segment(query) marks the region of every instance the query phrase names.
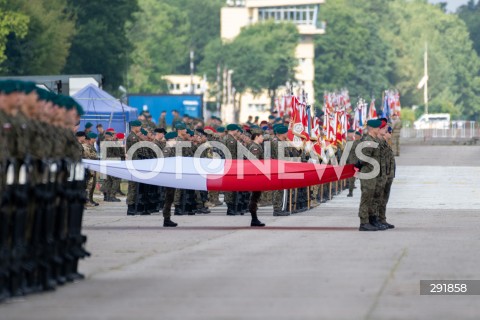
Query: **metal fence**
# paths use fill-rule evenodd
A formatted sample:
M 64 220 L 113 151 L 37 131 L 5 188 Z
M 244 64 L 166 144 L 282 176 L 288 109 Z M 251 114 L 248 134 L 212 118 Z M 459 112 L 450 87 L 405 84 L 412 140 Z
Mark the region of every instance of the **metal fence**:
M 421 139 L 425 140 L 438 139 L 472 139 L 472 140 L 480 138 L 480 128 L 478 124 L 474 121 L 452 121 L 449 127 L 437 128 L 436 127 L 425 129 L 417 129 L 410 127 L 406 127 L 402 128 L 401 135 L 402 138 L 411 139 Z

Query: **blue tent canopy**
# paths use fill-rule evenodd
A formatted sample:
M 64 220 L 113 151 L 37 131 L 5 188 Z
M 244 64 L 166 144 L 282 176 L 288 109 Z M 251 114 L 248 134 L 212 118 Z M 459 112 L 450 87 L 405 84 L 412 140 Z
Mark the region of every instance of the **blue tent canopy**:
M 120 132 L 127 133 L 129 121 L 137 119 L 138 113 L 137 109 L 125 105 L 109 94 L 91 83 L 72 96 L 84 109 L 85 113 L 81 118 L 80 126 L 80 130 L 82 130 L 87 122 L 91 122 L 94 127 L 98 124 L 102 124 L 105 129 L 110 128 L 114 128 L 116 132 Z

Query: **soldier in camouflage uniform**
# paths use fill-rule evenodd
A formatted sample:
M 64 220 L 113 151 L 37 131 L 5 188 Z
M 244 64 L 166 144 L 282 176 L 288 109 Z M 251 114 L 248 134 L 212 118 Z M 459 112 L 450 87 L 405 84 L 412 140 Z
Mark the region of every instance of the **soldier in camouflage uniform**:
M 392 128 L 388 126 L 388 128 L 384 135 L 384 140 L 387 142 L 385 151 L 386 153 L 386 174 L 387 178 L 385 186 L 380 198 L 380 203 L 378 209 L 379 222 L 384 225 L 389 229 L 393 229 L 394 225 L 391 224 L 386 221 L 386 207 L 389 199 L 391 187 L 395 176 L 396 167 L 395 158 L 394 152 L 390 146 L 389 142 L 391 138 Z
M 219 194 L 221 194 L 217 191 L 208 191 L 208 202 L 204 205 L 207 207 L 214 207 L 219 206 L 223 204 L 219 199 Z M 203 129 L 206 135 L 208 143 L 209 142 L 219 142 L 219 138 L 218 137 L 217 132 L 213 127 L 209 126 L 208 126 Z M 216 157 L 221 158 L 222 158 L 222 156 L 219 151 L 216 147 L 212 147 L 212 158 Z
M 238 141 L 237 140 L 240 133 L 240 127 L 235 124 L 229 124 L 226 128 L 228 134 L 224 136 L 222 141 L 223 143 L 229 151 L 230 155 L 226 155 L 226 158 L 234 159 L 238 159 L 237 152 L 237 145 Z M 237 209 L 238 203 L 238 192 L 224 192 L 225 197 L 225 201 L 227 205 L 227 215 L 234 215 L 241 214 L 241 210 Z
M 160 116 L 158 120 L 158 123 L 157 128 L 159 128 L 167 130 L 166 113 L 166 111 L 164 110 L 162 110 Z
M 97 135 L 93 132 L 88 132 L 85 142 L 82 146 L 84 150 L 83 154 L 83 158 L 88 159 L 95 160 L 99 159 L 96 151 L 94 146 L 96 141 Z M 87 170 L 87 190 L 86 188 L 87 196 L 87 206 L 98 206 L 99 204 L 93 200 L 93 196 L 96 185 L 96 172 Z
M 107 176 L 104 183 L 102 186 L 101 190 L 104 194 L 104 201 L 109 202 L 120 202 L 121 200 L 116 197 L 116 193 L 119 188 L 120 182 L 122 179 L 108 175 Z M 105 133 L 105 141 L 110 142 L 116 144 L 113 146 L 109 146 L 106 150 L 106 155 L 107 159 L 112 159 L 125 160 L 125 150 L 121 142 L 120 142 L 115 138 L 115 134 L 109 131 Z
M 368 179 L 361 179 L 361 197 L 359 211 L 360 224 L 359 231 L 376 231 L 380 229 L 370 223 L 370 217 L 374 216 L 373 211 L 375 190 L 377 182 L 377 177 L 372 177 Z M 382 122 L 381 120 L 374 119 L 367 121 L 367 134 L 363 136 L 362 145 L 362 152 L 365 156 L 373 159 L 380 163 L 380 147 L 377 141 L 377 135 Z M 355 166 L 359 169 L 361 174 L 367 174 L 373 172 L 373 166 L 371 163 L 358 160 Z
M 175 189 L 174 203 L 175 207 L 174 215 L 194 215 L 193 208 L 190 204 L 189 201 L 192 196 L 192 191 L 194 196 L 194 191 L 185 189 Z M 176 142 L 179 143 L 186 142 L 190 142 L 190 135 L 185 124 L 181 122 L 177 122 L 175 126 L 177 133 Z M 192 147 L 182 147 L 180 156 L 185 157 L 193 157 L 193 151 Z
M 136 182 L 130 181 L 128 183 L 128 190 L 126 202 L 128 207 L 127 211 L 127 215 L 136 215 L 137 213 L 138 203 L 136 209 L 136 202 L 138 197 L 137 192 L 138 194 L 138 187 Z M 136 143 L 142 141 L 139 137 L 141 128 L 141 123 L 139 120 L 129 121 L 129 125 L 131 130 L 126 140 L 126 149 L 127 153 Z M 133 157 L 127 160 L 135 160 L 139 159 L 139 152 L 138 151 L 129 156 Z
M 402 126 L 402 122 L 398 115 L 394 114 L 392 117 L 392 122 L 393 120 L 392 127 L 392 149 L 395 156 L 399 156 L 400 152 L 400 142 L 399 144 Z
M 163 210 L 164 223 L 163 226 L 166 227 L 176 227 L 178 223 L 171 221 L 171 207 L 174 201 L 175 192 L 175 188 L 165 187 L 165 198 Z M 164 150 L 164 157 L 175 157 L 175 153 L 176 151 L 175 146 L 176 142 L 177 134 L 176 132 L 170 132 L 165 134 L 166 144 Z
M 264 151 L 262 146 L 263 140 L 263 132 L 254 131 L 251 137 L 252 141 L 249 146 L 248 151 L 257 159 L 262 160 L 264 157 Z M 254 227 L 263 227 L 266 225 L 258 219 L 257 213 L 258 205 L 259 198 L 260 200 L 261 192 L 259 191 L 253 191 L 251 195 L 248 207 L 252 217 L 251 226 Z
M 271 159 L 280 159 L 285 157 L 285 155 L 279 154 L 279 143 L 285 143 L 287 140 L 287 135 L 288 129 L 285 125 L 276 126 L 275 131 L 274 130 L 275 136 L 271 140 Z M 283 202 L 284 190 L 275 190 L 272 195 L 273 211 L 273 216 L 287 216 L 291 214 L 287 211 L 284 211 L 282 207 L 283 207 Z
M 372 210 L 372 214 L 369 219 L 371 224 L 375 226 L 380 230 L 385 230 L 389 228 L 387 226 L 382 224 L 379 220 L 379 209 L 387 180 L 387 154 L 389 147 L 387 142 L 384 138 L 385 133 L 388 127 L 386 118 L 378 119 L 382 122 L 376 137 L 376 141 L 379 145 L 379 156 L 380 172 L 376 178 L 377 182 L 376 183 L 374 196 Z

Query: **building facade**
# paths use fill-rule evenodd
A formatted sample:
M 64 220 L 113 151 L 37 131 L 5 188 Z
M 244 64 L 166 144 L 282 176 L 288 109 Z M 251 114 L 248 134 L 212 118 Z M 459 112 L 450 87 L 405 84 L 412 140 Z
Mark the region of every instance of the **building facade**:
M 313 101 L 314 95 L 314 36 L 325 34 L 325 23 L 319 21 L 318 17 L 321 5 L 326 0 L 227 0 L 226 5 L 221 11 L 221 36 L 223 41 L 231 41 L 240 33 L 242 28 L 246 26 L 268 20 L 293 22 L 297 27 L 301 38 L 296 50 L 296 57 L 298 61 L 295 78 L 294 90 L 304 90 L 308 95 L 309 101 Z M 264 119 L 270 112 L 270 100 L 267 94 L 255 96 L 249 93 L 242 95 L 239 120 L 244 123 L 249 115 L 257 115 Z M 232 103 L 227 103 L 222 106 L 222 117 L 227 122 L 234 122 L 234 109 Z M 230 102 L 233 99 L 225 99 Z

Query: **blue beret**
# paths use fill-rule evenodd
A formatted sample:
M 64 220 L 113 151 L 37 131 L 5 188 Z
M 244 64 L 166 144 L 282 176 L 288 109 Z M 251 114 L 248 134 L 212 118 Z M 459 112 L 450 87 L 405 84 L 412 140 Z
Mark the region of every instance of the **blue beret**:
M 165 136 L 166 140 L 169 140 L 177 138 L 178 134 L 177 136 L 177 132 L 167 132 Z
M 388 130 L 389 133 L 392 133 L 393 131 L 392 127 L 389 126 L 387 130 Z
M 134 120 L 129 122 L 130 127 L 137 127 L 141 126 L 141 122 L 138 120 Z
M 367 121 L 367 126 L 374 128 L 379 128 L 381 126 L 382 122 L 381 120 L 376 119 L 372 119 Z
M 225 132 L 225 127 L 219 127 L 215 130 L 219 133 L 221 133 Z
M 274 130 L 274 133 L 279 134 L 283 134 L 288 132 L 288 127 L 287 127 L 283 125 L 279 125 L 281 126 L 277 126 Z
M 89 132 L 87 136 L 89 136 L 87 137 L 91 139 L 95 139 L 99 136 L 97 134 L 93 132 Z
M 183 122 L 179 122 L 175 124 L 175 129 L 180 130 L 184 130 L 186 129 L 186 125 Z
M 236 124 L 228 124 L 226 128 L 227 132 L 228 131 L 240 130 L 240 127 Z

